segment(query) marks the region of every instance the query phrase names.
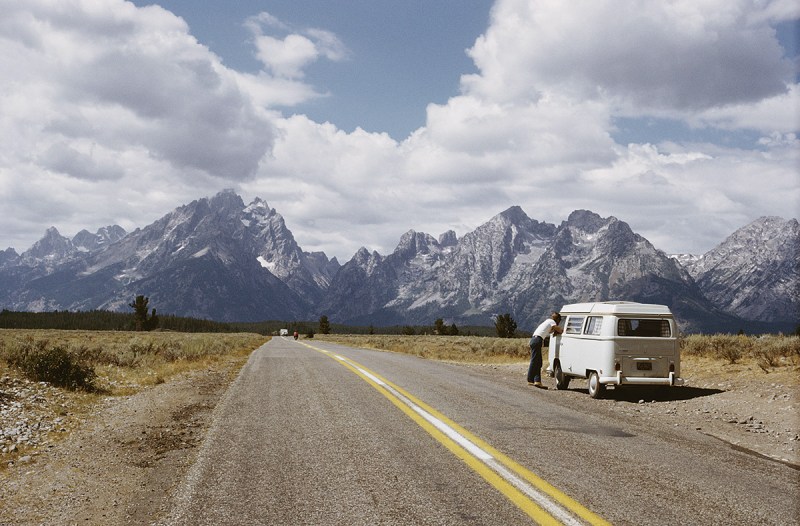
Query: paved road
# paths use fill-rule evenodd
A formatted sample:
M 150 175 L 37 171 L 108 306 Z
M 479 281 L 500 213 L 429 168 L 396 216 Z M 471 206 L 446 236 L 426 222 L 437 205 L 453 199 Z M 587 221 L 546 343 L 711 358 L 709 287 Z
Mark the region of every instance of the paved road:
M 623 419 L 596 416 L 590 400 L 578 404 L 554 393 L 530 389 L 521 378 L 502 378 L 479 368 L 434 362 L 399 354 L 353 349 L 321 341 L 275 338 L 255 352 L 216 410 L 215 420 L 196 462 L 177 494 L 168 524 L 298 525 L 459 524 L 515 525 L 524 524 L 800 524 L 797 501 L 800 479 L 798 470 L 726 448 L 715 439 Z

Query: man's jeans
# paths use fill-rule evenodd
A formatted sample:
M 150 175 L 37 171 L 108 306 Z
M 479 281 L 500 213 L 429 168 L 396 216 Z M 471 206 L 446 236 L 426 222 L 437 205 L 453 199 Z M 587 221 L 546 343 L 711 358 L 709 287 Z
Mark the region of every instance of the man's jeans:
M 531 341 L 531 359 L 527 375 L 527 382 L 541 382 L 541 370 L 543 362 L 542 353 L 543 339 L 538 336 L 534 336 Z

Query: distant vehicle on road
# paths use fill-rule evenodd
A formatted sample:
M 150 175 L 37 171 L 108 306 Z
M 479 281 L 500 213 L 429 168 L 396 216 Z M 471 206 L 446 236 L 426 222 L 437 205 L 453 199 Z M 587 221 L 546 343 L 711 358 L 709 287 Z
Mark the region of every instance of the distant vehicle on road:
M 683 385 L 683 380 L 680 376 L 680 358 L 677 327 L 673 315 L 667 306 L 620 301 L 567 304 L 559 311 L 565 319 L 563 334 L 550 337 L 548 375 L 556 378 L 556 388 L 562 390 L 567 388 L 571 378 L 588 378 L 588 392 L 593 399 L 601 397 L 607 385 L 654 385 L 677 386 Z
M 289 332 L 288 333 L 288 329 L 280 329 L 280 336 L 288 336 Z

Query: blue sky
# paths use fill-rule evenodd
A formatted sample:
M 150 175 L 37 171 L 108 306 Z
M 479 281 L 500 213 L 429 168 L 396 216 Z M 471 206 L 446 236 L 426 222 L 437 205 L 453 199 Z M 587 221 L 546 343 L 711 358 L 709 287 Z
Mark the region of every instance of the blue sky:
M 577 208 L 618 217 L 665 252 L 702 253 L 759 216 L 797 217 L 800 200 L 798 37 L 800 6 L 795 0 L 664 0 L 562 0 L 244 1 L 0 0 L 0 167 L 0 205 L 5 213 L 0 245 L 25 251 L 52 225 L 66 236 L 116 223 L 129 230 L 145 226 L 180 205 L 233 187 L 247 201 L 260 196 L 281 214 L 302 247 L 347 261 L 361 245 L 387 255 L 409 228 L 437 235 L 452 228 L 460 237 L 510 206 L 520 205 L 531 218 L 558 224 Z
M 458 93 L 460 76 L 476 70 L 466 51 L 487 26 L 492 2 L 488 0 L 350 0 L 339 2 L 320 0 L 271 0 L 217 1 L 165 0 L 158 3 L 186 20 L 195 36 L 223 59 L 226 65 L 242 71 L 258 71 L 262 66 L 254 56 L 250 32 L 243 26 L 246 19 L 260 12 L 268 12 L 295 30 L 321 28 L 336 34 L 347 49 L 347 57 L 340 61 L 318 60 L 306 68 L 306 81 L 327 95 L 286 110 L 305 114 L 317 122 L 330 121 L 349 133 L 358 127 L 371 132 L 385 132 L 400 141 L 425 123 L 425 108 L 429 102 L 444 103 L 454 94 Z M 144 6 L 153 3 L 146 0 L 135 0 L 135 5 Z

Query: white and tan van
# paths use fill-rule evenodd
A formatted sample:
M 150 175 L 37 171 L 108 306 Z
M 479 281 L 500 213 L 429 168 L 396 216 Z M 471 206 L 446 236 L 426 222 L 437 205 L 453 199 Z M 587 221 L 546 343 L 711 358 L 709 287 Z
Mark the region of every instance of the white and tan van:
M 588 378 L 588 390 L 591 398 L 599 398 L 603 393 L 606 385 L 622 386 L 627 385 L 653 385 L 676 386 L 684 385 L 680 374 L 680 358 L 677 326 L 668 306 L 619 301 L 567 304 L 560 310 L 563 320 L 563 334 L 550 337 L 548 375 L 556 378 L 556 388 L 562 390 L 567 388 L 571 378 Z

